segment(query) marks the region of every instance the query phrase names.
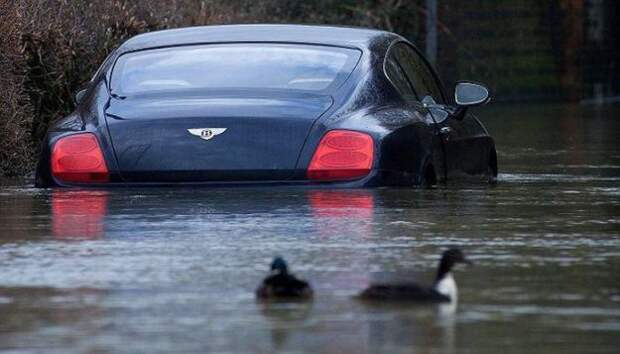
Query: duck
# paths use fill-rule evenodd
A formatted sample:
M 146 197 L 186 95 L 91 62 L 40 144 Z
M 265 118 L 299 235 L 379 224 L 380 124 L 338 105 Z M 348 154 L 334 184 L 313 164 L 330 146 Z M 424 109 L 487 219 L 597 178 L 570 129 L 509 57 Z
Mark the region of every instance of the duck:
M 270 269 L 270 273 L 259 286 L 256 291 L 257 298 L 262 299 L 279 299 L 283 298 L 294 299 L 307 299 L 313 297 L 313 291 L 309 283 L 296 277 L 288 272 L 288 266 L 286 262 L 282 257 L 278 256 L 273 259 Z
M 472 266 L 473 263 L 467 259 L 462 251 L 457 248 L 452 248 L 443 252 L 438 267 L 436 276 L 432 285 L 428 287 L 415 283 L 379 284 L 375 284 L 371 285 L 360 293 L 358 297 L 363 300 L 392 301 L 406 301 L 426 303 L 456 303 L 458 296 L 458 292 L 456 283 L 452 274 L 453 267 L 458 263 L 464 263 Z

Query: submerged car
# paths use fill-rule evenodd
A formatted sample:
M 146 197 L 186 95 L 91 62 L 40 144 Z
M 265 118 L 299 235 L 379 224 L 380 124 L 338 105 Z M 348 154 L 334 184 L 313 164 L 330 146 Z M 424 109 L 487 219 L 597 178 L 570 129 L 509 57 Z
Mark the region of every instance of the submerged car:
M 471 82 L 459 82 L 454 89 L 454 102 L 450 101 L 436 73 L 416 47 L 399 35 L 379 30 L 322 26 L 284 25 L 228 25 L 185 28 L 148 33 L 129 39 L 109 55 L 84 90 L 76 94 L 77 110 L 50 127 L 43 142 L 36 177 L 36 186 L 168 185 L 183 184 L 225 185 L 229 184 L 326 185 L 337 187 L 364 187 L 432 185 L 463 174 L 486 176 L 492 180 L 497 174 L 497 162 L 494 142 L 480 122 L 467 111 L 468 107 L 487 103 L 490 93 L 484 86 Z

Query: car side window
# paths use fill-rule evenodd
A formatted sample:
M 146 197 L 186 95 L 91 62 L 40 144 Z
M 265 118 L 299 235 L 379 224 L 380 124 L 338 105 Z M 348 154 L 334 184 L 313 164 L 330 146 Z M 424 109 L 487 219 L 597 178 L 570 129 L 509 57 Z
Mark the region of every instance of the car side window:
M 388 78 L 393 84 L 399 92 L 403 97 L 410 96 L 416 96 L 406 77 L 404 72 L 397 61 L 394 55 L 391 54 L 386 57 L 385 68 L 386 74 Z
M 440 86 L 427 63 L 423 59 L 421 56 L 410 47 L 404 43 L 397 43 L 394 49 L 398 61 L 417 94 L 418 100 L 423 100 L 425 96 L 430 96 L 438 103 L 444 103 L 442 92 Z

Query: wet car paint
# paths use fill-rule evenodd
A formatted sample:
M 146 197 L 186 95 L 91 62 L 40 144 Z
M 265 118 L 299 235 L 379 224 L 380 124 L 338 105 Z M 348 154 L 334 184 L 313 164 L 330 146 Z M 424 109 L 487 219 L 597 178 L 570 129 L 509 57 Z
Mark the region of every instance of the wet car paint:
M 450 175 L 464 173 L 475 175 L 488 174 L 495 152 L 494 141 L 475 117 L 470 114 L 461 120 L 450 116 L 451 107 L 439 108 L 445 115 L 434 114 L 419 102 L 405 101 L 386 77 L 383 69 L 384 58 L 395 43 L 406 43 L 403 38 L 393 33 L 370 30 L 313 26 L 284 26 L 291 31 L 282 31 L 283 26 L 215 26 L 158 32 L 135 37 L 119 47 L 104 64 L 98 75 L 94 79 L 75 113 L 51 127 L 43 144 L 37 171 L 37 186 L 71 185 L 53 178 L 49 166 L 50 152 L 55 141 L 67 135 L 83 131 L 94 132 L 98 137 L 110 170 L 110 186 L 129 184 L 164 185 L 179 183 L 227 184 L 236 183 L 299 184 L 316 185 L 307 179 L 306 170 L 321 138 L 328 130 L 343 129 L 369 133 L 376 142 L 372 174 L 360 179 L 329 184 L 341 187 L 409 186 L 423 184 L 430 170 L 436 180 L 446 180 Z M 125 53 L 182 43 L 186 44 L 205 43 L 204 33 L 210 34 L 208 42 L 218 42 L 218 38 L 228 38 L 228 42 L 261 41 L 349 46 L 363 51 L 360 61 L 343 85 L 329 93 L 329 98 L 319 98 L 321 110 L 325 109 L 325 99 L 333 102 L 308 129 L 294 167 L 290 168 L 291 157 L 276 146 L 285 142 L 275 134 L 270 141 L 269 130 L 278 131 L 278 123 L 269 121 L 252 129 L 263 131 L 260 138 L 269 142 L 273 169 L 255 168 L 257 157 L 250 153 L 237 153 L 235 159 L 215 159 L 214 169 L 192 163 L 200 154 L 190 155 L 191 148 L 174 149 L 175 143 L 187 128 L 195 128 L 193 121 L 179 122 L 179 134 L 170 136 L 168 148 L 163 142 L 156 146 L 153 141 L 172 126 L 154 127 L 152 134 L 144 127 L 133 125 L 128 117 L 135 113 L 139 104 L 113 95 L 108 91 L 107 82 L 115 60 Z M 270 94 L 242 91 L 229 91 L 200 99 L 223 100 L 278 99 L 283 93 L 274 92 Z M 245 134 L 231 135 L 226 143 L 233 149 L 246 146 L 249 139 L 253 142 L 259 138 Z M 305 110 L 309 97 L 290 100 L 288 110 Z M 161 104 L 161 99 L 143 102 L 144 111 Z M 212 124 L 225 125 L 227 113 Z M 450 126 L 449 136 L 439 134 L 441 129 Z M 170 172 L 165 171 L 173 162 L 179 165 Z M 167 149 L 158 161 L 157 149 Z M 249 107 L 248 116 L 261 107 Z M 157 123 L 155 119 L 143 122 L 149 126 Z M 293 137 L 296 143 L 301 143 L 302 135 Z M 180 101 L 192 97 L 176 97 Z M 442 91 L 441 100 L 448 96 Z M 71 123 L 81 119 L 83 124 Z M 495 167 L 490 174 L 498 173 Z M 142 141 L 135 139 L 144 136 Z

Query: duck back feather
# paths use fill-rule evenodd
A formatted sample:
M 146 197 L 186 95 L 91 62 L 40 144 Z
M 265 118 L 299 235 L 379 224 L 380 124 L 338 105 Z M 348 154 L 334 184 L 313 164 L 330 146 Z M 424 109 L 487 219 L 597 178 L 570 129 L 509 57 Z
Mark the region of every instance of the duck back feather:
M 260 298 L 302 298 L 311 297 L 313 293 L 307 282 L 299 279 L 289 274 L 275 274 L 266 278 L 256 291 L 257 296 Z
M 368 300 L 381 300 L 404 301 L 427 302 L 438 303 L 451 301 L 450 297 L 444 295 L 431 288 L 425 288 L 415 284 L 376 284 L 378 285 L 373 285 L 363 291 L 359 296 L 361 299 Z

